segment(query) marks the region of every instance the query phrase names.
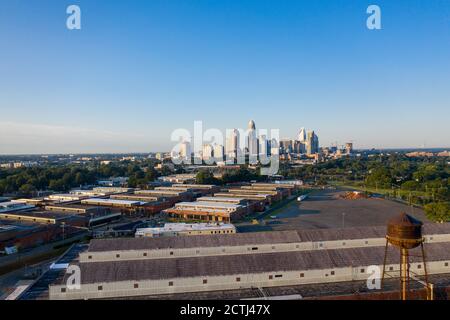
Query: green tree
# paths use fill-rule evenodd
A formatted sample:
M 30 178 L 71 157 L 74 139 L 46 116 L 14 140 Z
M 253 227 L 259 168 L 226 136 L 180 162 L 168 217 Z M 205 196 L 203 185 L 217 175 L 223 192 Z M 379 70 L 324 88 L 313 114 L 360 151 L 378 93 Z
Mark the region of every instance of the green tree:
M 424 206 L 425 211 L 427 218 L 431 220 L 432 221 L 441 223 L 448 222 L 450 221 L 450 207 L 449 203 L 441 202 L 436 203 L 434 202 L 435 203 L 430 203 Z
M 384 167 L 380 167 L 373 169 L 366 179 L 366 184 L 373 187 L 380 188 L 391 188 L 392 178 L 389 171 Z
M 36 191 L 36 187 L 35 189 L 34 185 L 28 184 L 24 184 L 19 188 L 19 192 L 23 195 L 25 196 L 29 196 L 33 194 L 32 193 Z
M 196 176 L 196 183 L 199 184 L 218 184 L 218 182 L 211 171 L 207 170 L 202 170 L 198 172 Z
M 415 181 L 410 180 L 405 182 L 402 185 L 402 189 L 412 191 L 420 189 L 420 187 L 419 183 Z

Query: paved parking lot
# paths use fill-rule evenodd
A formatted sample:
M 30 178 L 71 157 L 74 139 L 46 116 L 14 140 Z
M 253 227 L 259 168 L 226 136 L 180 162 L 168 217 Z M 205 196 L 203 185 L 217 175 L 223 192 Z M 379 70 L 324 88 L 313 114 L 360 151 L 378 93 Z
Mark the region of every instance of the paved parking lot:
M 423 210 L 393 201 L 375 198 L 351 200 L 342 199 L 338 196 L 344 193 L 344 191 L 338 190 L 321 190 L 313 193 L 305 200 L 301 203 L 294 201 L 271 214 L 277 218 L 264 221 L 266 225 L 251 225 L 250 223 L 238 225 L 239 232 L 298 229 L 333 228 L 365 226 L 386 225 L 387 221 L 394 216 L 402 212 L 405 212 L 417 218 L 425 223 L 429 222 L 426 218 Z

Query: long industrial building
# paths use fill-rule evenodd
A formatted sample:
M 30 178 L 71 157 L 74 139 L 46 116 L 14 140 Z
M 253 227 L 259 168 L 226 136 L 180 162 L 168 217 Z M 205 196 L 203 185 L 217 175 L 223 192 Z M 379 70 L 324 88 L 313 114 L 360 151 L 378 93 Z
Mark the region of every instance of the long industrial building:
M 200 220 L 211 221 L 230 222 L 236 219 L 238 219 L 244 216 L 248 213 L 248 208 L 246 204 L 239 204 L 227 202 L 205 201 L 197 201 L 193 202 L 184 202 L 176 203 L 174 207 L 163 211 L 170 216 L 176 218 L 188 220 Z
M 94 299 L 124 297 L 132 297 L 225 290 L 241 290 L 251 288 L 288 286 L 365 280 L 369 277 L 368 268 L 373 265 L 381 267 L 383 264 L 386 227 L 362 227 L 343 229 L 297 230 L 286 231 L 159 238 L 115 239 L 92 240 L 88 250 L 81 253 L 75 263 L 81 270 L 81 285 L 79 289 L 68 288 L 65 283 L 68 277 L 59 279 L 59 283 L 50 286 L 49 295 L 50 299 Z M 450 273 L 450 224 L 432 224 L 424 226 L 426 256 L 428 273 L 432 275 Z M 395 276 L 398 271 L 398 253 L 393 249 L 388 252 L 386 267 Z M 423 274 L 424 266 L 415 248 L 412 252 L 411 269 L 418 274 Z
M 195 223 L 191 224 L 183 223 L 167 223 L 162 227 L 138 228 L 135 233 L 135 237 L 170 237 L 187 236 L 200 235 L 223 234 L 236 233 L 236 229 L 234 225 L 230 224 L 218 223 Z

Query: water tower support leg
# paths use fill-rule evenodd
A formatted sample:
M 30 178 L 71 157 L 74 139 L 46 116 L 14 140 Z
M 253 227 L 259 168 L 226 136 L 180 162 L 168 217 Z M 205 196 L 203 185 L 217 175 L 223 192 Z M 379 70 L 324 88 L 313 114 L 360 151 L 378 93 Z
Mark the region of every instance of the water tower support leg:
M 407 258 L 408 252 L 407 254 L 407 249 L 403 248 L 401 250 L 401 266 L 402 270 L 401 275 L 401 290 L 402 300 L 406 300 L 407 296 L 407 275 L 408 269 L 407 262 Z
M 381 287 L 383 287 L 385 274 L 386 265 L 387 257 L 388 244 L 388 240 L 386 239 L 385 251 L 384 258 L 383 267 L 381 283 Z
M 400 250 L 400 265 L 399 263 L 400 271 L 400 291 L 399 289 L 400 296 L 400 300 L 404 299 L 403 298 L 403 259 L 402 250 Z
M 424 273 L 425 281 L 426 285 L 427 299 L 432 300 L 432 294 L 430 291 L 431 289 L 428 280 L 428 275 L 426 263 L 426 259 L 424 250 L 423 241 L 421 244 L 421 248 L 422 256 L 424 267 Z

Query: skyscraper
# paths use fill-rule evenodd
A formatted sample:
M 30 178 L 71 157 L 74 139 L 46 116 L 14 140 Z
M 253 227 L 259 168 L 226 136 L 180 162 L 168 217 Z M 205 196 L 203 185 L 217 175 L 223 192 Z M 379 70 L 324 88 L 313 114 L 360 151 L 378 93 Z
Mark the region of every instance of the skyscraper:
M 227 138 L 226 149 L 227 156 L 231 159 L 236 159 L 240 153 L 240 148 L 239 143 L 240 135 L 238 130 L 237 129 L 233 129 Z
M 268 157 L 270 156 L 271 148 L 270 140 L 267 139 L 266 135 L 261 135 L 258 140 L 258 144 L 259 146 L 258 151 L 259 157 Z
M 219 144 L 215 144 L 213 149 L 214 157 L 215 161 L 218 162 L 223 162 L 224 160 L 224 146 Z
M 251 119 L 248 124 L 248 134 L 246 144 L 247 149 L 248 147 L 248 151 L 249 157 L 253 157 L 253 160 L 257 160 L 258 150 L 258 138 L 257 138 L 255 122 Z
M 306 142 L 306 132 L 305 128 L 301 128 L 301 129 L 298 136 L 298 141 L 302 142 Z
M 305 128 L 301 128 L 300 133 L 299 131 L 298 140 L 297 138 L 298 143 L 296 143 L 295 149 L 297 153 L 301 153 L 302 154 L 306 153 L 307 150 L 306 149 L 307 141 L 306 132 Z
M 318 137 L 313 130 L 307 133 L 306 149 L 306 153 L 309 155 L 318 153 L 319 149 L 319 142 Z
M 353 143 L 346 143 L 345 146 L 346 154 L 352 154 L 353 152 Z
M 187 160 L 191 158 L 191 152 L 190 143 L 187 141 L 182 141 L 180 145 L 180 158 Z
M 213 156 L 213 147 L 209 144 L 204 144 L 202 147 L 202 158 L 205 162 L 206 161 L 210 160 Z

